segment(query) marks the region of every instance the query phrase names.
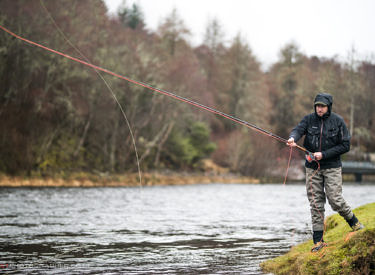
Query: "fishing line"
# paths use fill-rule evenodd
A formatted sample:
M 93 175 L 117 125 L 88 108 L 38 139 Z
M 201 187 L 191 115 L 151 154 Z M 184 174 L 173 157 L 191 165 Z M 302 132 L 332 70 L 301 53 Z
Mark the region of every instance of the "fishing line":
M 286 171 L 284 180 L 283 185 L 285 185 L 287 180 L 288 173 L 290 166 L 291 159 L 293 150 L 293 147 L 290 147 L 290 151 L 289 155 L 287 168 Z
M 136 153 L 139 177 L 141 183 L 141 175 L 138 155 L 134 137 L 130 127 L 130 124 L 122 107 L 110 86 L 104 78 L 99 72 L 100 71 L 113 76 L 117 78 L 122 79 L 134 84 L 175 99 L 189 104 L 217 115 L 247 127 L 281 142 L 287 143 L 287 140 L 255 125 L 228 114 L 222 112 L 189 99 L 183 97 L 167 91 L 154 87 L 149 84 L 138 81 L 132 79 L 96 65 L 91 64 L 89 60 L 69 41 L 54 21 L 52 16 L 48 15 L 52 20 L 59 31 L 65 38 L 66 40 L 86 61 L 71 56 L 27 39 L 16 34 L 1 25 L 0 28 L 1 29 L 10 35 L 26 43 L 43 49 L 89 67 L 93 68 L 104 82 L 118 105 L 126 121 L 130 131 Z M 312 161 L 318 162 L 318 169 L 309 180 L 310 181 L 320 169 L 319 161 L 315 160 L 311 152 L 310 152 L 305 148 L 296 144 L 295 147 L 304 152 L 307 153 L 307 157 Z M 312 193 L 314 205 L 324 220 L 324 218 L 317 207 L 314 195 Z M 291 149 L 288 164 L 288 168 L 289 170 L 290 160 L 292 153 Z M 312 180 L 309 188 L 312 192 Z M 47 11 L 42 2 L 41 3 L 45 10 Z M 325 231 L 325 222 L 324 224 L 324 233 Z M 284 183 L 285 185 L 286 177 Z
M 133 132 L 130 124 L 126 114 L 123 108 L 115 94 L 113 90 L 109 84 L 102 75 L 97 68 L 93 68 L 97 75 L 101 78 L 105 85 L 107 87 L 113 98 L 117 104 L 128 127 L 131 137 L 136 157 L 138 172 L 139 182 L 141 188 L 142 186 L 142 177 L 141 173 L 139 157 Z M 58 31 L 68 43 L 71 47 L 73 47 L 78 54 L 88 63 L 91 63 L 87 57 L 72 43 L 58 25 L 44 4 L 42 0 L 40 0 L 40 3 L 46 13 L 55 27 Z
M 101 67 L 71 56 L 27 39 L 16 34 L 1 25 L 0 24 L 0 29 L 1 29 L 16 38 L 34 46 L 38 47 L 53 53 L 64 57 L 87 66 L 98 70 L 111 75 L 117 78 L 119 78 L 140 86 L 183 102 L 187 103 L 196 107 L 202 109 L 220 116 L 242 125 L 284 143 L 288 143 L 286 139 L 276 135 L 255 125 L 245 121 L 233 116 L 204 105 L 194 101 L 175 94 L 152 86 L 149 84 L 139 81 L 134 80 L 130 78 L 111 71 L 107 69 Z M 305 153 L 311 154 L 307 149 L 299 145 L 294 146 Z

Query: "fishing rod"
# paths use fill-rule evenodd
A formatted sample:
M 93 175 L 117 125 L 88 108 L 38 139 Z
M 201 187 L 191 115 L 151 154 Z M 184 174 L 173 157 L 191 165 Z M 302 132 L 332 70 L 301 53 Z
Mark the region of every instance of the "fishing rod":
M 104 68 L 98 66 L 77 58 L 71 56 L 27 39 L 16 34 L 1 25 L 0 24 L 0 29 L 1 29 L 12 36 L 18 39 L 31 45 L 35 46 L 77 62 L 94 69 L 108 74 L 146 88 L 159 93 L 189 104 L 220 116 L 242 125 L 284 143 L 288 143 L 286 139 L 279 136 L 248 122 L 231 115 L 225 113 L 192 100 L 175 94 L 171 92 L 167 91 L 154 87 L 149 84 L 134 80 L 125 76 L 116 73 Z M 311 160 L 314 160 L 313 154 L 305 148 L 301 146 L 296 144 L 295 147 L 304 152 L 307 153 Z

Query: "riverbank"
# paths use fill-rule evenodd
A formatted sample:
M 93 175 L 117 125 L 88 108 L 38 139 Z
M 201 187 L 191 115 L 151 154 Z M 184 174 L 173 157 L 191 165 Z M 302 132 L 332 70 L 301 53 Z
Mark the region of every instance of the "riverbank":
M 61 177 L 32 177 L 28 178 L 22 177 L 18 177 L 0 176 L 0 187 L 134 187 L 160 185 L 178 185 L 195 184 L 224 183 L 244 183 L 255 184 L 260 182 L 258 179 L 232 174 L 188 173 L 166 172 L 157 172 L 153 173 L 141 173 L 141 181 L 138 173 L 133 173 L 117 175 L 104 175 L 82 174 L 78 174 L 63 178 Z
M 325 240 L 329 246 L 316 253 L 309 252 L 313 244 L 311 240 L 304 243 L 291 248 L 290 252 L 282 256 L 267 261 L 262 263 L 261 267 L 264 272 L 268 272 L 276 274 L 374 274 L 375 270 L 375 203 L 371 203 L 355 209 L 353 212 L 365 226 L 365 229 L 356 232 L 352 232 L 344 220 L 337 214 L 331 216 L 326 220 L 327 230 L 325 234 Z

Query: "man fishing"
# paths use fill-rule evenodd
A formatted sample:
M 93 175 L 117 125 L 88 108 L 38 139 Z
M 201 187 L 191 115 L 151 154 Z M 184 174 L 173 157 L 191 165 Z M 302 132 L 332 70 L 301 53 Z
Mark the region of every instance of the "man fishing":
M 342 196 L 342 165 L 340 156 L 350 150 L 350 135 L 346 125 L 342 117 L 332 112 L 333 97 L 329 94 L 321 93 L 315 97 L 314 106 L 315 112 L 305 116 L 297 126 L 293 129 L 287 142 L 288 146 L 295 147 L 298 140 L 305 135 L 304 146 L 308 151 L 313 153 L 313 160 L 311 160 L 307 154 L 305 163 L 306 171 L 306 184 L 307 196 L 310 203 L 314 245 L 311 251 L 315 252 L 328 245 L 323 241 L 323 236 L 325 228 L 324 223 L 324 207 L 326 200 L 326 196 L 333 210 L 338 212 L 347 222 L 354 232 L 364 228 Z

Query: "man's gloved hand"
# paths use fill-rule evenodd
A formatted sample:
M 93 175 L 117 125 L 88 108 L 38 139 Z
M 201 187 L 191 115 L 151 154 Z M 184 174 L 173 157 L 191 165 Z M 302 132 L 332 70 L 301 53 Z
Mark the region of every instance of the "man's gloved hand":
M 310 153 L 310 151 L 306 156 L 306 158 L 308 162 L 312 162 L 314 160 L 318 161 L 322 159 L 323 156 L 321 152 Z
M 316 152 L 313 154 L 315 159 L 319 161 L 320 160 L 321 160 L 323 156 L 322 153 L 323 152 Z
M 295 147 L 296 145 L 295 140 L 294 142 L 294 138 L 289 138 L 287 142 L 287 145 L 291 147 Z

